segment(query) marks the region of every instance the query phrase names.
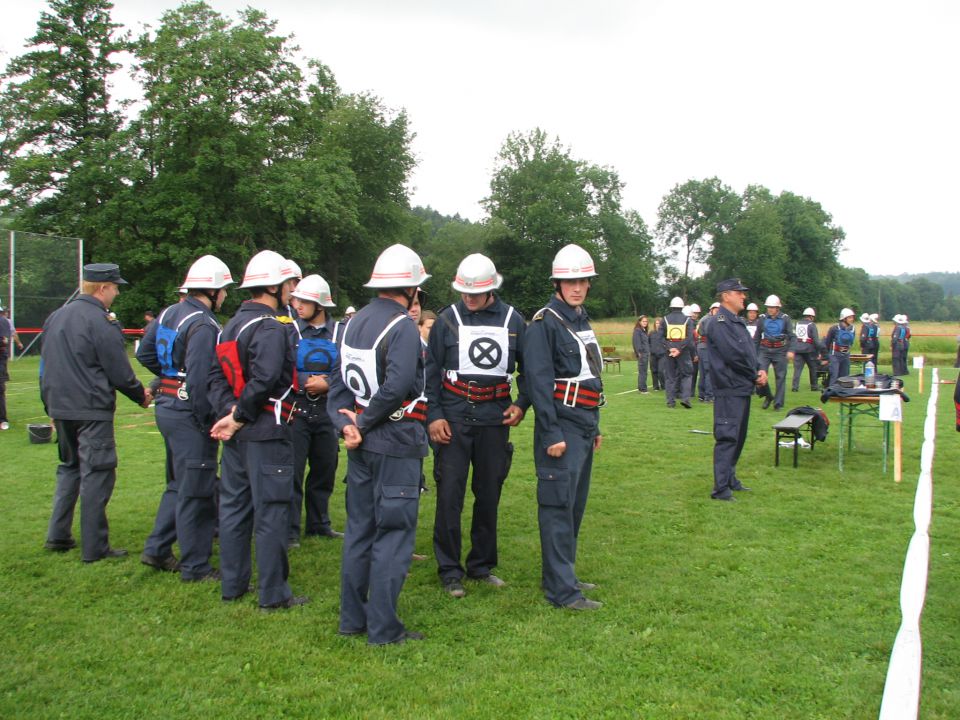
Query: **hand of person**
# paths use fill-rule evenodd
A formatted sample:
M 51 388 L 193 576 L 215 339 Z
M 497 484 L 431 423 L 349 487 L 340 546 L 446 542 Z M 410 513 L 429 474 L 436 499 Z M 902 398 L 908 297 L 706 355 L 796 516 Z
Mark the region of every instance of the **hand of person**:
M 546 451 L 548 456 L 557 458 L 562 457 L 566 450 L 566 445 L 565 441 L 561 441 L 548 447 Z
M 671 357 L 678 357 L 680 353 L 680 350 L 676 348 L 670 348 L 668 351 L 668 355 Z
M 786 354 L 786 358 L 789 360 L 793 360 L 795 356 L 795 353 L 789 350 Z
M 346 408 L 342 408 L 337 411 L 341 414 L 345 415 L 350 421 L 351 425 L 356 426 L 357 420 L 357 412 L 353 411 Z
M 344 445 L 349 450 L 353 450 L 358 448 L 362 444 L 363 438 L 359 428 L 355 425 L 349 425 L 343 428 Z
M 760 370 L 757 375 L 756 384 L 761 387 L 767 385 L 767 374 L 765 370 Z
M 153 392 L 151 388 L 148 387 L 144 389 L 144 400 L 139 404 L 143 408 L 149 408 L 154 400 L 154 396 Z
M 602 442 L 602 435 L 596 435 L 593 441 L 593 449 L 595 453 L 600 450 Z
M 215 423 L 210 430 L 210 435 L 214 440 L 225 441 L 230 440 L 245 424 L 235 420 L 233 416 L 233 407 L 230 412 Z
M 431 440 L 436 443 L 444 445 L 449 444 L 452 437 L 452 433 L 448 421 L 441 418 L 430 423 L 428 427 L 428 433 Z
M 313 375 L 309 377 L 304 385 L 306 391 L 314 395 L 325 395 L 329 390 L 329 386 L 326 375 Z
M 524 411 L 515 404 L 511 404 L 503 413 L 504 420 L 503 420 L 502 424 L 514 427 L 518 425 L 524 418 Z

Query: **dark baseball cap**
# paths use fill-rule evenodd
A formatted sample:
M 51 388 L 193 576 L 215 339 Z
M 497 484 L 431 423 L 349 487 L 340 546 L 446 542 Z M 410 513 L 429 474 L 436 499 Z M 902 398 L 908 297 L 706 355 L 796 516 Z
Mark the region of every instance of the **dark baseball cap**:
M 716 289 L 718 293 L 729 291 L 749 291 L 749 288 L 743 285 L 739 279 L 726 279 L 717 284 Z
M 112 282 L 116 284 L 129 284 L 120 275 L 118 265 L 110 263 L 94 263 L 83 266 L 83 280 L 89 282 Z

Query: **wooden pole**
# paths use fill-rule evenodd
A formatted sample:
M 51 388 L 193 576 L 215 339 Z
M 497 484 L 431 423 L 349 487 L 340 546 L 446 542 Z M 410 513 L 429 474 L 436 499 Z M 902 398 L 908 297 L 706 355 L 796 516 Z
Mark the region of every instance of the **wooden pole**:
M 918 392 L 921 396 L 924 391 L 924 369 L 922 364 L 919 370 L 919 386 Z
M 896 483 L 900 483 L 902 479 L 902 421 L 894 423 L 894 479 Z

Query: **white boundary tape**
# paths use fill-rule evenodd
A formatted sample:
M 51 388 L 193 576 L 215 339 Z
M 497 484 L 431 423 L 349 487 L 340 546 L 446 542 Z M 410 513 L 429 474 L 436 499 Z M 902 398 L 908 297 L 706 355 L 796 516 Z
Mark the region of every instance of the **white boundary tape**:
M 902 579 L 900 598 L 902 621 L 892 649 L 879 716 L 880 720 L 917 720 L 919 709 L 922 656 L 922 646 L 920 632 L 920 620 L 925 600 L 929 562 L 930 539 L 928 534 L 932 511 L 932 474 L 936 429 L 936 407 L 939 391 L 938 370 L 933 370 L 925 424 L 920 469 L 914 507 L 915 531 L 908 546 Z

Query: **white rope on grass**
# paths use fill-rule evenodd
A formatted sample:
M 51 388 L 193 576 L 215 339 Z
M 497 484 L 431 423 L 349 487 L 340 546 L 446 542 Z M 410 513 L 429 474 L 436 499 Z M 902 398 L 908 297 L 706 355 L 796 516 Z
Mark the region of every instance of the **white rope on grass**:
M 921 454 L 920 473 L 915 497 L 914 512 L 915 531 L 910 541 L 905 560 L 901 586 L 900 601 L 902 621 L 892 649 L 879 716 L 880 720 L 916 720 L 919 710 L 922 652 L 920 621 L 926 594 L 930 547 L 929 528 L 932 512 L 932 474 L 936 429 L 936 408 L 939 388 L 938 371 L 934 367 L 924 427 L 924 439 Z

